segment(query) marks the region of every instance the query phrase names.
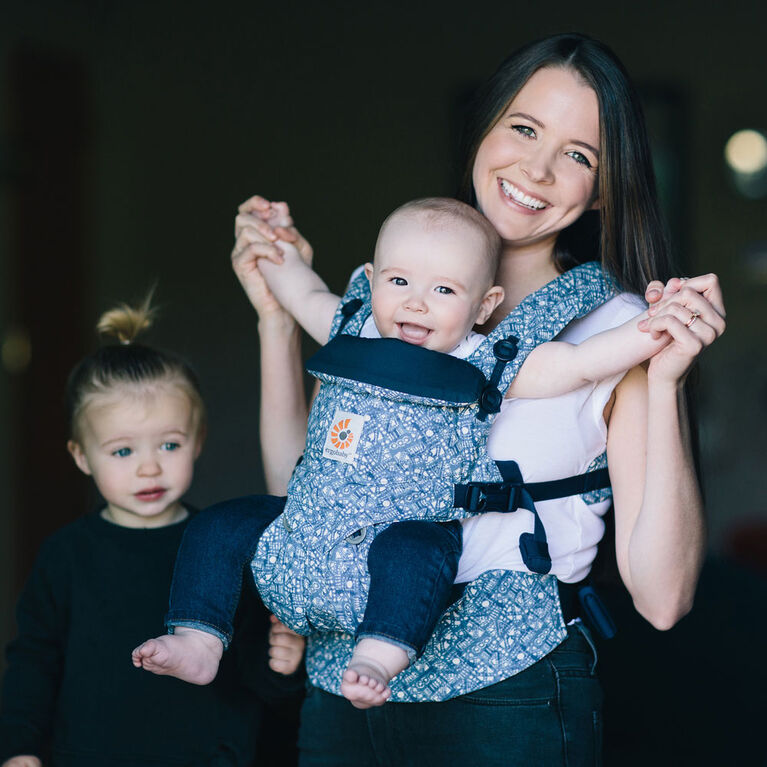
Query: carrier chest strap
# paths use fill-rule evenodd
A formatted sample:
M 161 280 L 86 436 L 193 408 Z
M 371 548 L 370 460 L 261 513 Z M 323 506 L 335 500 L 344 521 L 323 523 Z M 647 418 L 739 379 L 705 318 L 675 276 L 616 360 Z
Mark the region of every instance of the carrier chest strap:
M 481 421 L 485 421 L 489 415 L 500 412 L 502 402 L 504 394 L 498 387 L 506 365 L 517 356 L 519 339 L 515 336 L 511 335 L 498 341 L 493 346 L 493 351 L 496 361 L 488 381 L 480 394 L 478 401 L 479 406 L 476 418 Z

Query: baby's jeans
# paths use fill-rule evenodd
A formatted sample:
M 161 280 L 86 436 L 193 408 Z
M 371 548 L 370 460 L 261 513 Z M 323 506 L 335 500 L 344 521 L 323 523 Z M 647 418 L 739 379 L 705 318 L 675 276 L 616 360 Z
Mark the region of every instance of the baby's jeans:
M 451 602 L 452 591 L 462 547 L 462 528 L 459 522 L 402 521 L 393 523 L 373 540 L 368 555 L 370 582 L 367 604 L 363 619 L 356 632 L 356 638 L 371 637 L 383 639 L 406 649 L 411 658 L 421 653 L 440 617 Z
M 169 611 L 165 620 L 170 633 L 178 626 L 195 628 L 216 635 L 227 648 L 233 636 L 233 620 L 239 602 L 244 576 L 250 577 L 249 565 L 254 555 L 261 535 L 273 520 L 282 512 L 286 499 L 282 497 L 253 495 L 220 503 L 193 516 L 186 528 L 177 556 L 171 588 Z
M 392 524 L 375 537 L 368 554 L 370 582 L 366 611 L 355 636 L 381 638 L 405 648 L 412 657 L 421 653 L 440 617 L 449 604 L 462 546 L 462 528 L 458 522 L 403 521 Z M 227 648 L 233 636 L 233 620 L 239 600 L 244 576 L 250 578 L 250 563 L 255 554 L 261 534 L 283 510 L 285 497 L 248 496 L 218 504 L 194 516 L 187 526 L 177 555 L 166 622 L 169 632 L 179 626 L 195 628 L 216 635 Z

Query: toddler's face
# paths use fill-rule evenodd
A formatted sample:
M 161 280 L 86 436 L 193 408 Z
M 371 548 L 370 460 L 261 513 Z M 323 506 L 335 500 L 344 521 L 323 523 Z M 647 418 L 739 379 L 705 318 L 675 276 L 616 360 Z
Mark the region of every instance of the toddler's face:
M 488 289 L 485 246 L 481 235 L 468 226 L 433 223 L 427 225 L 418 215 L 407 215 L 389 222 L 379 242 L 374 263 L 365 266 L 371 285 L 373 318 L 382 337 L 394 338 L 435 351 L 450 352 L 463 340 L 475 324 L 484 324 L 498 302 L 496 293 Z
M 79 468 L 93 477 L 100 492 L 107 502 L 106 516 L 112 521 L 126 527 L 161 527 L 177 519 L 181 511 L 179 501 L 191 484 L 194 462 L 200 450 L 200 440 L 192 406 L 187 395 L 176 387 L 159 385 L 139 394 L 128 390 L 97 396 L 85 408 L 81 417 L 80 442 L 70 442 L 70 450 Z

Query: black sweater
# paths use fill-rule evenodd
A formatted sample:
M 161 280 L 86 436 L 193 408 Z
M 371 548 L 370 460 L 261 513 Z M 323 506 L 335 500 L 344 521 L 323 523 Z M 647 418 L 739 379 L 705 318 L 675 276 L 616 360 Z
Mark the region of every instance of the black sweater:
M 18 636 L 7 648 L 7 666 L 0 707 L 0 763 L 14 755 L 33 754 L 58 767 L 127 767 L 151 765 L 249 765 L 253 759 L 263 703 L 294 695 L 303 682 L 298 677 L 281 677 L 267 668 L 267 613 L 245 588 L 233 646 L 225 654 L 216 681 L 203 688 L 132 667 L 130 652 L 143 640 L 162 633 L 175 557 L 186 521 L 158 529 L 133 529 L 116 526 L 93 513 L 59 530 L 44 543 L 18 605 Z

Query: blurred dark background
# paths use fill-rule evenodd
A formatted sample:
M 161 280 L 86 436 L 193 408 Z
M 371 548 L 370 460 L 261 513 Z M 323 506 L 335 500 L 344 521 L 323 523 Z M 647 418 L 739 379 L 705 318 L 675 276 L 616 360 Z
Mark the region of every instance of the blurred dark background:
M 603 671 L 608 698 L 607 764 L 767 764 L 758 729 L 765 712 L 765 673 L 755 654 L 765 646 L 767 504 L 763 492 L 767 444 L 767 357 L 763 352 L 767 287 L 767 204 L 762 196 L 741 194 L 724 161 L 724 145 L 733 132 L 746 128 L 767 130 L 767 5 L 756 0 L 723 3 L 671 0 L 661 5 L 550 1 L 544 4 L 425 2 L 230 3 L 69 0 L 31 0 L 3 4 L 0 27 L 0 431 L 0 641 L 13 635 L 13 604 L 42 537 L 92 506 L 95 495 L 66 455 L 62 394 L 66 373 L 94 345 L 97 315 L 119 301 L 137 299 L 156 280 L 160 317 L 146 341 L 185 354 L 199 370 L 210 415 L 210 432 L 189 500 L 198 505 L 263 489 L 257 434 L 258 364 L 256 320 L 229 267 L 235 206 L 254 192 L 290 202 L 300 228 L 315 246 L 316 266 L 338 291 L 353 267 L 368 259 L 380 221 L 397 204 L 417 196 L 454 193 L 461 109 L 471 91 L 512 49 L 534 38 L 560 31 L 581 31 L 606 41 L 623 60 L 644 96 L 663 198 L 682 274 L 719 273 L 728 306 L 728 334 L 705 355 L 699 370 L 702 468 L 710 528 L 710 552 L 695 611 L 670 633 L 655 633 L 633 614 L 619 589 L 609 596 L 620 619 L 620 635 L 604 649 Z

